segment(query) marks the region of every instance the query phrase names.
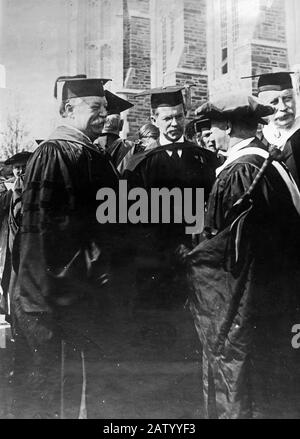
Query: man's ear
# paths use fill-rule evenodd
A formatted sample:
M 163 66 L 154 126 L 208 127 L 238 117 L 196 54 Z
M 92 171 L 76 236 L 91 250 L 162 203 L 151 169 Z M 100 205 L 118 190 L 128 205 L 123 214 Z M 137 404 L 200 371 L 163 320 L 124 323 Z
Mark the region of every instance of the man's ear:
M 225 131 L 227 135 L 231 135 L 230 134 L 232 131 L 232 125 L 231 121 L 227 121 L 227 127 Z
M 73 107 L 68 101 L 65 105 L 65 113 L 67 117 L 73 117 Z
M 150 118 L 152 125 L 153 123 L 156 127 L 157 126 L 156 123 L 156 116 L 153 114 L 151 114 Z

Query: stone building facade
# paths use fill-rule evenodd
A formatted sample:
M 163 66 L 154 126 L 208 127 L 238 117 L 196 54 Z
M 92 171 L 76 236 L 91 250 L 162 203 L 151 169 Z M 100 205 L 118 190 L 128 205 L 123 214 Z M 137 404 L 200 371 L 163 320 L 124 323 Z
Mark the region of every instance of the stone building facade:
M 300 43 L 300 2 L 297 0 L 285 0 L 286 20 L 286 35 L 289 55 L 289 59 L 291 67 L 295 65 L 300 65 L 300 49 L 299 51 Z
M 135 135 L 140 126 L 149 121 L 150 113 L 149 107 L 150 103 L 149 97 L 138 97 L 136 96 L 144 90 L 150 88 L 151 84 L 151 53 L 150 34 L 151 30 L 150 7 L 150 0 L 123 0 L 123 27 L 124 31 L 123 72 L 123 93 L 128 100 L 134 104 L 134 107 L 129 110 L 125 116 L 127 135 Z
M 288 50 L 289 60 L 291 70 L 297 73 L 293 76 L 294 82 L 294 86 L 297 92 L 298 98 L 298 107 L 300 108 L 300 47 L 300 2 L 297 0 L 285 0 L 286 18 L 286 33 Z
M 91 77 L 113 78 L 107 86 L 110 90 L 131 101 L 135 106 L 124 114 L 124 135 L 134 135 L 140 125 L 149 120 L 150 112 L 149 97 L 136 97 L 138 93 L 151 87 L 180 84 L 184 86 L 187 106 L 190 113 L 208 97 L 217 103 L 237 104 L 240 98 L 255 91 L 257 81 L 240 77 L 285 68 L 299 63 L 299 11 L 300 5 L 298 0 L 204 0 L 45 0 L 0 0 L 0 18 L 2 22 L 0 40 L 0 63 L 6 67 L 6 101 L 21 112 L 33 137 L 45 138 L 57 121 L 57 106 L 53 96 L 53 84 L 57 76 L 84 73 Z
M 151 46 L 152 50 L 151 81 L 153 87 L 172 85 L 185 85 L 186 103 L 189 111 L 195 109 L 199 103 L 207 98 L 206 41 L 206 0 L 167 0 L 163 1 L 157 0 L 151 0 Z
M 285 70 L 289 67 L 286 36 L 286 10 L 284 2 L 280 0 L 214 0 L 208 3 L 208 54 L 207 58 L 208 66 L 208 84 L 210 98 L 217 103 L 231 105 L 243 103 L 245 96 L 256 92 L 257 79 L 241 79 L 242 77 L 280 70 Z

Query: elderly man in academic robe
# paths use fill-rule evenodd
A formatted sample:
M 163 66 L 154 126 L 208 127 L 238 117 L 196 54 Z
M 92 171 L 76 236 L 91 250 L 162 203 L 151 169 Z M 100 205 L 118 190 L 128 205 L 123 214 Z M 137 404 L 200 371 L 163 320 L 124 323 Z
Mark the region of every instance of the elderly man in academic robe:
M 101 133 L 107 113 L 107 104 L 101 79 L 87 79 L 83 74 L 77 77 L 59 77 L 55 85 L 55 97 L 59 96 L 57 83 L 62 82 L 60 113 L 62 117 L 61 125 L 36 149 L 26 170 L 23 197 L 23 213 L 20 246 L 19 289 L 13 301 L 13 311 L 16 315 L 20 352 L 28 345 L 30 354 L 31 372 L 27 381 L 26 394 L 20 395 L 20 399 L 28 396 L 28 407 L 35 402 L 38 417 L 63 417 L 62 389 L 64 377 L 60 379 L 65 343 L 83 354 L 85 348 L 92 345 L 92 324 L 100 317 L 95 315 L 97 298 L 101 293 L 102 277 L 106 271 L 106 250 L 108 246 L 105 226 L 98 224 L 96 220 L 96 193 L 102 186 L 118 190 L 118 176 L 114 167 L 107 157 L 93 142 Z M 80 410 L 75 404 L 76 416 Z M 26 411 L 20 415 L 26 416 Z
M 257 124 L 266 122 L 261 118 L 272 114 L 272 108 L 258 105 L 251 100 L 249 105 L 221 110 L 208 104 L 200 110 L 212 120 L 211 140 L 223 129 L 227 136 L 227 160 L 217 171 L 217 178 L 209 199 L 205 231 L 208 238 L 186 255 L 190 288 L 190 305 L 197 331 L 203 347 L 203 387 L 206 415 L 212 418 L 279 418 L 300 417 L 299 371 L 300 361 L 299 353 L 291 346 L 293 325 L 300 320 L 299 271 L 299 232 L 300 196 L 297 186 L 284 165 L 279 161 L 271 161 L 266 147 L 256 136 Z
M 263 126 L 263 140 L 265 144 L 275 145 L 283 151 L 282 160 L 287 166 L 299 188 L 300 186 L 300 119 L 296 113 L 296 100 L 295 91 L 293 88 L 291 73 L 287 72 L 277 72 L 273 73 L 268 73 L 254 76 L 259 76 L 257 87 L 258 89 L 258 97 L 261 102 L 266 105 L 272 105 L 274 109 L 274 114 L 268 117 L 268 125 Z

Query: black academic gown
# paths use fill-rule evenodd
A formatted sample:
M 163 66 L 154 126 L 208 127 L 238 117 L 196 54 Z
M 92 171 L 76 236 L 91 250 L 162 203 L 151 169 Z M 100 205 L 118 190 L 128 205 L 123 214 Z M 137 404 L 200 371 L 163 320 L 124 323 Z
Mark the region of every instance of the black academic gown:
M 213 153 L 185 140 L 185 141 L 157 147 L 147 151 L 147 150 L 132 156 L 122 176 L 128 180 L 128 188 L 137 187 L 141 187 L 149 191 L 153 188 L 166 188 L 170 190 L 173 188 L 185 189 L 183 188 L 204 188 L 204 200 L 207 201 L 215 178 L 215 170 L 217 166 L 217 160 Z M 165 225 L 162 224 L 158 226 L 154 226 L 153 230 L 158 231 L 161 240 L 165 241 L 166 247 L 175 249 L 182 239 L 187 243 L 190 237 L 186 236 L 184 230 L 184 224 L 178 225 L 179 224 Z
M 126 140 L 124 140 L 117 135 L 113 134 L 108 134 L 109 138 L 107 139 L 107 143 L 105 147 L 106 152 L 108 153 L 111 158 L 111 160 L 115 167 L 118 168 L 118 167 L 124 158 L 128 153 L 134 145 L 130 142 Z
M 9 208 L 12 195 L 12 191 L 7 189 L 4 184 L 4 182 L 1 182 L 0 189 L 0 280 L 1 284 L 0 303 L 0 309 L 1 313 L 7 313 L 8 311 L 7 295 L 9 283 L 10 271 L 10 254 L 8 246 L 8 239 L 9 229 L 8 224 Z
M 232 223 L 228 216 L 234 203 L 247 191 L 265 160 L 257 155 L 247 155 L 230 164 L 219 174 L 211 193 L 208 206 L 206 225 L 216 236 L 200 244 L 190 255 L 190 301 L 196 327 L 203 346 L 203 386 L 207 412 L 207 416 L 222 418 L 282 418 L 299 416 L 299 354 L 291 345 L 293 325 L 300 320 L 299 273 L 299 216 L 292 202 L 291 195 L 282 179 L 271 164 L 252 195 L 253 207 L 228 233 L 228 225 Z M 255 139 L 247 146 L 265 148 L 259 140 Z
M 185 141 L 157 147 L 153 149 L 136 154 L 127 165 L 124 175 L 128 180 L 130 186 L 140 186 L 147 189 L 153 187 L 165 187 L 170 188 L 177 187 L 181 188 L 192 187 L 204 188 L 206 201 L 214 181 L 214 171 L 217 165 L 215 155 L 209 151 L 201 148 L 194 144 L 185 140 Z M 181 156 L 177 153 L 181 150 Z
M 192 241 L 191 235 L 185 234 L 185 224 L 173 224 L 171 215 L 171 224 L 135 225 L 133 233 L 137 249 L 138 279 L 140 279 L 140 300 L 152 303 L 153 307 L 175 308 L 184 304 L 186 298 L 183 285 L 184 279 L 175 267 L 173 257 L 178 246 L 183 242 L 190 246 Z M 141 187 L 149 191 L 153 188 L 166 188 L 170 190 L 174 188 L 204 188 L 205 200 L 207 200 L 215 178 L 215 172 L 216 162 L 214 154 L 192 143 L 186 141 L 156 147 L 156 148 L 138 153 L 132 156 L 123 175 L 128 181 L 129 188 L 136 187 Z M 142 282 L 149 285 L 143 288 Z
M 97 207 L 96 192 L 103 187 L 118 188 L 118 175 L 110 161 L 89 139 L 78 131 L 66 126 L 61 126 L 56 129 L 49 138 L 38 147 L 28 163 L 25 175 L 23 198 L 23 213 L 20 240 L 19 284 L 13 300 L 13 312 L 16 317 L 18 338 L 24 342 L 19 343 L 19 351 L 24 350 L 25 342 L 29 345 L 31 353 L 30 368 L 36 367 L 37 388 L 33 386 L 39 399 L 44 392 L 50 396 L 43 399 L 47 406 L 39 410 L 49 411 L 51 417 L 60 408 L 56 398 L 59 385 L 59 359 L 61 355 L 61 340 L 65 340 L 77 349 L 81 350 L 93 345 L 93 324 L 100 320 L 97 298 L 101 295 L 101 283 L 98 279 L 107 269 L 107 253 L 111 244 L 107 228 L 96 221 L 96 211 Z
M 297 130 L 288 140 L 284 148 L 282 161 L 286 164 L 289 169 L 294 179 L 297 184 L 298 188 L 300 188 L 300 130 Z
M 300 187 L 300 129 L 297 129 L 288 139 L 284 145 L 282 149 L 283 154 L 282 156 L 282 160 L 288 168 L 292 175 L 299 189 Z M 272 143 L 272 133 L 266 133 L 266 137 L 263 138 L 263 143 L 268 146 Z M 276 146 L 278 139 L 274 137 L 273 142 Z M 295 122 L 296 125 L 299 125 L 298 119 L 296 119 Z
M 48 140 L 42 143 L 35 152 L 27 167 L 24 184 L 23 203 L 23 215 L 21 232 L 20 277 L 20 301 L 25 312 L 51 312 L 58 306 L 71 304 L 85 294 L 93 262 L 97 259 L 97 247 L 103 239 L 101 226 L 96 222 L 96 211 L 97 207 L 96 194 L 101 187 L 112 187 L 117 190 L 118 177 L 114 168 L 105 155 L 101 152 L 81 133 L 63 125 L 55 131 Z
M 6 232 L 6 244 L 3 243 L 4 236 L 1 236 L 1 261 L 4 261 L 1 283 L 2 290 L 5 300 L 5 311 L 7 315 L 6 319 L 12 323 L 12 330 L 13 328 L 13 323 L 11 320 L 10 303 L 15 289 L 17 277 L 16 274 L 18 269 L 19 255 L 19 229 L 21 221 L 21 202 L 23 183 L 23 176 L 19 176 L 18 178 L 13 177 L 9 182 L 14 188 L 7 191 L 6 195 L 4 195 L 4 200 L 0 195 L 0 211 L 3 207 L 3 200 L 6 205 L 6 215 L 5 220 L 2 225 L 2 230 Z

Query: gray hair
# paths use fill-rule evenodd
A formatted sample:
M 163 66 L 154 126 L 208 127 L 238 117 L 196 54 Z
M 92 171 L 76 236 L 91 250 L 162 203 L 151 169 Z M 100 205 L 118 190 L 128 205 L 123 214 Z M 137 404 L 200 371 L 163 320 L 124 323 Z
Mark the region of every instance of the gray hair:
M 59 113 L 61 116 L 61 117 L 65 118 L 68 116 L 66 110 L 66 106 L 69 105 L 73 108 L 75 106 L 81 103 L 83 100 L 82 98 L 76 97 L 77 98 L 72 98 L 64 100 L 62 100 L 62 101 L 59 108 Z
M 138 134 L 139 139 L 141 139 L 145 137 L 151 137 L 154 139 L 158 139 L 160 135 L 160 132 L 158 128 L 154 125 L 150 123 L 146 123 L 139 129 Z

